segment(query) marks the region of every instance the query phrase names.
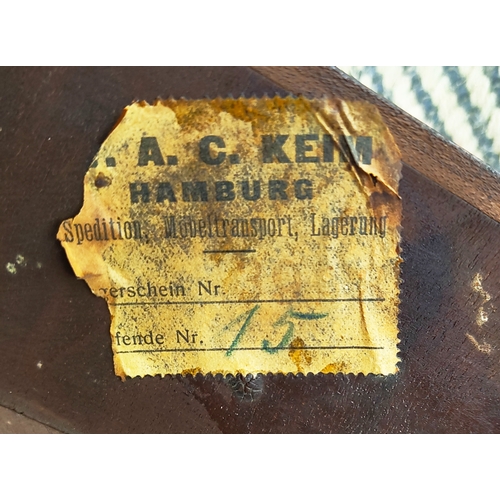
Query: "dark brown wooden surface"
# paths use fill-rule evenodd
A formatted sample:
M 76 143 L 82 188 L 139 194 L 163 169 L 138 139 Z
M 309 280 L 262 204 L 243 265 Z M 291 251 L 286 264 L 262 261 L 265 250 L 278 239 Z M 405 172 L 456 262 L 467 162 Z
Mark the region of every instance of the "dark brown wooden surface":
M 60 432 L 14 411 L 1 406 L 0 407 L 0 434 L 55 434 Z
M 411 118 L 336 71 L 327 69 L 171 68 L 1 68 L 0 73 L 0 266 L 0 405 L 63 432 L 496 432 L 500 430 L 499 316 L 500 268 L 497 255 L 500 247 L 499 206 L 500 180 L 467 154 L 438 138 Z M 138 99 L 152 101 L 158 97 L 203 97 L 275 94 L 288 92 L 370 100 L 378 105 L 400 148 L 405 162 L 400 190 L 403 201 L 401 312 L 400 317 L 400 373 L 391 377 L 341 375 L 261 376 L 249 383 L 220 377 L 150 377 L 120 381 L 113 373 L 108 311 L 104 301 L 92 295 L 84 281 L 77 281 L 55 236 L 61 220 L 77 214 L 82 202 L 82 180 L 92 158 L 127 104 Z M 21 254 L 26 265 L 16 264 L 15 275 L 5 269 Z M 472 286 L 477 273 L 484 277 L 482 294 Z M 481 306 L 489 318 L 481 327 L 476 321 Z

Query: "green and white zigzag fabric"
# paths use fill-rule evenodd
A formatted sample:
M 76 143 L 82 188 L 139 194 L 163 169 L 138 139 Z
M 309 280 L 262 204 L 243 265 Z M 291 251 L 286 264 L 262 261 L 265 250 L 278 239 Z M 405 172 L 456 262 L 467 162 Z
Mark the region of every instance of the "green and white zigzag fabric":
M 430 67 L 400 66 L 389 67 L 379 66 L 338 66 L 341 70 L 358 80 L 367 87 L 380 94 L 442 135 L 481 159 L 495 171 L 500 172 L 500 78 L 499 67 L 459 66 L 434 66 Z

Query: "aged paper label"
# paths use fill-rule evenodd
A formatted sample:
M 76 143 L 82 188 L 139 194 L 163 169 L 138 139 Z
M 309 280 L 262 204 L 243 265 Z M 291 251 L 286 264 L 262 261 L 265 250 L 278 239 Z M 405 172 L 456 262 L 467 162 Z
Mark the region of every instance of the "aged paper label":
M 402 208 L 398 192 L 401 165 L 399 151 L 375 107 L 366 103 L 279 97 L 267 98 L 163 101 L 131 104 L 102 146 L 84 178 L 84 205 L 79 215 L 62 223 L 57 235 L 77 276 L 84 279 L 95 294 L 106 299 L 111 313 L 111 333 L 115 373 L 123 378 L 148 375 L 212 373 L 360 373 L 389 374 L 397 372 L 399 284 L 399 228 Z

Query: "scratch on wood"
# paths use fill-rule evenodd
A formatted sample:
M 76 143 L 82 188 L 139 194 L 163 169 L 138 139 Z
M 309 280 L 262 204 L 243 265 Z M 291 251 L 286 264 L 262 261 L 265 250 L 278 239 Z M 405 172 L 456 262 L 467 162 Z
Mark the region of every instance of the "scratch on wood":
M 466 333 L 467 338 L 472 342 L 477 349 L 479 351 L 488 354 L 490 354 L 492 350 L 492 346 L 490 344 L 486 343 L 480 344 L 473 336 L 468 333 Z
M 477 272 L 472 281 L 472 287 L 476 292 L 480 294 L 483 299 L 483 303 L 480 307 L 477 314 L 476 319 L 476 323 L 481 326 L 488 321 L 488 314 L 485 309 L 484 305 L 491 300 L 491 296 L 488 292 L 484 290 L 482 283 L 483 279 L 482 275 Z
M 9 273 L 12 274 L 16 274 L 17 272 L 15 264 L 10 262 L 6 264 L 6 268 Z

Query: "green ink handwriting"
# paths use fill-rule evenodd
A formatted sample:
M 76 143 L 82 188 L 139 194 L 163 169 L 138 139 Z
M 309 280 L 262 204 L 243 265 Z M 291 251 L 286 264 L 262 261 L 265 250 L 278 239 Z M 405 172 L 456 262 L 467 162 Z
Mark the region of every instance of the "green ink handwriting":
M 223 331 L 227 331 L 230 328 L 236 323 L 240 321 L 243 317 L 247 316 L 242 326 L 237 334 L 228 350 L 226 352 L 226 357 L 231 355 L 245 333 L 251 321 L 253 316 L 260 306 L 256 304 L 251 310 L 246 312 L 239 316 L 225 327 Z
M 289 318 L 303 320 L 314 320 L 323 318 L 329 315 L 326 313 L 302 313 L 291 310 L 289 310 L 280 317 L 272 326 L 277 328 L 286 325 L 287 325 L 287 329 L 280 342 L 274 347 L 270 347 L 269 341 L 266 338 L 262 343 L 262 349 L 270 354 L 274 354 L 288 346 L 293 337 L 295 325 Z
M 272 326 L 278 328 L 286 325 L 287 329 L 280 342 L 275 347 L 271 347 L 269 341 L 266 339 L 262 341 L 262 350 L 270 354 L 274 354 L 287 347 L 293 337 L 295 326 L 293 319 L 302 320 L 314 320 L 321 319 L 329 315 L 326 313 L 302 313 L 294 311 L 290 309 L 281 316 Z M 230 346 L 226 352 L 226 356 L 231 356 L 245 334 L 251 322 L 254 315 L 261 306 L 255 305 L 253 308 L 243 313 L 224 327 L 223 332 L 230 329 L 244 319 L 243 323 Z

